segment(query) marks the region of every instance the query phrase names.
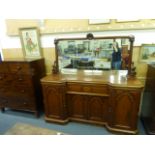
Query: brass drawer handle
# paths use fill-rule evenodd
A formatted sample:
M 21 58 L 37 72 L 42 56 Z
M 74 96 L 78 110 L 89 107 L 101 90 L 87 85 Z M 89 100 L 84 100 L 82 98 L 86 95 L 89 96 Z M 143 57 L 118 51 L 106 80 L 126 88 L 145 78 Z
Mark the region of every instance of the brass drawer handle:
M 6 76 L 7 75 L 2 75 L 1 77 L 0 75 L 0 80 L 3 80 Z
M 22 81 L 23 81 L 23 78 L 20 78 L 17 80 Z
M 20 91 L 23 93 L 26 91 L 24 89 Z
M 110 106 L 108 110 L 109 112 L 110 114 L 112 112 L 112 108 Z
M 20 67 L 19 65 L 17 68 L 18 71 L 22 69 L 21 65 Z
M 8 100 L 2 100 L 2 103 L 8 103 Z
M 63 105 L 65 109 L 67 106 L 66 104 Z

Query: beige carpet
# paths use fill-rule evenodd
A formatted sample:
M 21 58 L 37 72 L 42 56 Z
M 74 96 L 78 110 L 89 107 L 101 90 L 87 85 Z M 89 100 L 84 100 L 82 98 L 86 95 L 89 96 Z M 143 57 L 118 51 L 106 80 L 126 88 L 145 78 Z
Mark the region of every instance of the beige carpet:
M 17 123 L 4 134 L 6 135 L 64 135 L 64 133 L 57 131 L 44 128 L 38 127 L 33 125 L 22 123 Z

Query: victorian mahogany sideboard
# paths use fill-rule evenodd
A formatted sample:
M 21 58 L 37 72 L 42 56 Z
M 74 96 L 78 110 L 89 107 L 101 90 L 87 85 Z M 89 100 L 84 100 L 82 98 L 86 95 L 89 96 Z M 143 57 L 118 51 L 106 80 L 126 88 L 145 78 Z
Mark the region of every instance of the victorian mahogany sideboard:
M 94 124 L 105 125 L 108 130 L 112 131 L 121 132 L 131 134 L 136 134 L 138 130 L 137 129 L 138 114 L 140 105 L 141 95 L 143 88 L 143 84 L 139 80 L 130 78 L 126 79 L 122 75 L 125 71 L 116 71 L 112 70 L 108 71 L 102 71 L 80 70 L 73 70 L 57 74 L 49 75 L 41 79 L 43 91 L 45 111 L 45 120 L 51 122 L 62 123 L 62 124 L 66 123 L 70 121 L 76 121 L 90 123 Z
M 42 95 L 41 88 L 40 79 L 45 76 L 45 74 L 44 59 L 34 59 L 11 59 L 0 62 L 0 107 L 3 112 L 5 108 L 9 108 L 17 110 L 22 110 L 32 112 L 34 112 L 37 117 L 38 115 L 39 109 L 43 107 L 42 100 Z

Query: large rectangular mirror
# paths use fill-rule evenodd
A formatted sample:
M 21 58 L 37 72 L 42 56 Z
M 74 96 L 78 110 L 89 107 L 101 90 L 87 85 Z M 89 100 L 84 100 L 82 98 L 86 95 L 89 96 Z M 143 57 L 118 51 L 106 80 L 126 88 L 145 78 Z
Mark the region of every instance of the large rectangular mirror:
M 57 72 L 61 71 L 64 69 L 75 69 L 94 70 L 128 70 L 129 74 L 130 73 L 131 67 L 132 54 L 134 38 L 133 36 L 120 36 L 98 37 L 94 37 L 93 34 L 89 33 L 90 34 L 87 34 L 86 38 L 69 38 L 57 39 L 55 40 L 56 52 L 56 68 Z

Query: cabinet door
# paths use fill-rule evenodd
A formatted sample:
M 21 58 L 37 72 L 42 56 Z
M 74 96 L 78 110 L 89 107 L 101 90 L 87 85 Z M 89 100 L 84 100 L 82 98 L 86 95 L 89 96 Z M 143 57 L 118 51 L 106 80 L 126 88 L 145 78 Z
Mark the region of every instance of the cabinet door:
M 68 105 L 69 115 L 72 119 L 86 119 L 87 117 L 87 109 L 86 100 L 86 96 L 82 95 L 72 94 L 71 95 L 67 95 L 67 101 Z
M 109 115 L 111 115 L 112 116 L 109 122 L 110 127 L 114 128 L 119 130 L 120 129 L 124 130 L 133 131 L 133 132 L 137 130 L 137 125 L 139 106 L 140 102 L 141 90 L 132 90 L 116 89 L 112 89 L 111 91 L 110 98 L 110 102 L 111 108 L 109 111 Z
M 88 106 L 88 119 L 93 121 L 106 122 L 107 120 L 107 113 L 108 103 L 108 99 L 107 97 L 93 96 L 88 96 L 88 102 L 87 100 Z
M 65 113 L 66 111 L 65 106 L 66 108 L 65 101 L 65 86 L 57 85 L 43 85 L 44 102 L 45 110 L 46 117 L 58 119 L 64 119 L 65 117 Z

